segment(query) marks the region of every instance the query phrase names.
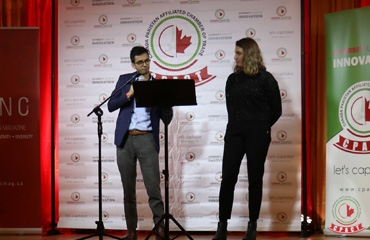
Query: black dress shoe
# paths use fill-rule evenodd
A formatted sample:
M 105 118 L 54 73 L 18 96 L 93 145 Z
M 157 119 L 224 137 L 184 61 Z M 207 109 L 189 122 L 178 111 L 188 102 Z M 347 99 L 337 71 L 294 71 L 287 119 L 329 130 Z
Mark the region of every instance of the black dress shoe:
M 227 238 L 227 221 L 223 222 L 218 222 L 218 226 L 217 229 L 215 236 L 211 239 L 214 240 L 226 240 Z
M 136 230 L 127 230 L 126 234 L 125 235 L 122 239 L 123 240 L 137 240 L 137 234 Z
M 247 231 L 243 237 L 242 240 L 256 240 L 257 230 L 256 232 L 257 225 L 256 221 L 252 221 L 254 222 L 248 222 L 248 227 Z

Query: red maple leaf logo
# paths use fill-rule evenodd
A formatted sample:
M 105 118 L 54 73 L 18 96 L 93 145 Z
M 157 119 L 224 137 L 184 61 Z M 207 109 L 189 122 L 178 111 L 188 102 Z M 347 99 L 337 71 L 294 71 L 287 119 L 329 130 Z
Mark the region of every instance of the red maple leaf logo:
M 351 206 L 347 205 L 347 217 L 352 217 L 350 216 L 354 213 L 354 209 L 352 208 L 351 210 L 350 207 Z
M 365 97 L 365 121 L 370 121 L 370 99 L 368 102 L 366 98 Z
M 189 36 L 185 36 L 181 38 L 182 34 L 182 30 L 179 30 L 176 26 L 176 53 L 185 53 L 185 49 L 189 47 L 191 44 L 191 37 Z

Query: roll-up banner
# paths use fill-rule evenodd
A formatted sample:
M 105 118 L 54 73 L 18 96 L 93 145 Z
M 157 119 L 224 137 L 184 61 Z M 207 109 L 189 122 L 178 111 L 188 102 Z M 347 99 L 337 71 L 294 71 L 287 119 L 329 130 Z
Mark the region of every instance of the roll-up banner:
M 1 84 L 0 89 L 0 200 L 0 233 L 41 233 L 41 188 L 40 165 L 40 124 L 39 71 L 39 28 L 0 28 L 0 54 L 1 58 L 0 71 Z
M 176 0 L 172 1 L 144 0 L 75 0 L 77 1 L 58 1 L 59 113 L 59 147 L 60 219 L 58 227 L 71 228 L 96 228 L 95 222 L 98 217 L 98 149 L 97 118 L 94 114 L 87 118 L 88 113 L 110 95 L 120 74 L 133 72 L 129 55 L 133 46 L 142 45 L 148 48 L 151 54 L 151 74 L 158 79 L 195 79 L 198 106 L 174 107 L 174 117 L 169 126 L 169 198 L 170 212 L 187 231 L 216 230 L 218 219 L 218 198 L 221 179 L 223 141 L 227 120 L 225 97 L 225 85 L 228 75 L 233 72 L 235 41 L 245 37 L 253 37 L 261 47 L 267 70 L 273 74 L 279 83 L 283 105 L 283 115 L 272 129 L 272 141 L 266 162 L 263 200 L 258 229 L 262 231 L 299 231 L 301 227 L 301 32 L 300 1 L 294 0 Z M 111 229 L 122 229 L 126 227 L 123 205 L 123 191 L 117 166 L 114 142 L 114 134 L 117 112 L 110 113 L 103 104 L 102 164 L 103 168 L 103 212 L 105 227 Z M 229 229 L 233 231 L 245 231 L 249 219 L 248 206 L 248 179 L 245 158 L 241 167 Z M 153 221 L 142 176 L 138 167 L 137 188 L 137 201 L 139 216 L 138 229 L 152 230 Z M 164 129 L 161 125 L 161 138 L 160 167 L 164 169 Z M 178 230 L 176 226 L 171 224 L 169 229 Z M 164 181 L 161 189 L 164 193 Z
M 326 32 L 326 50 L 327 90 L 327 153 L 326 174 L 327 178 L 326 185 L 326 210 L 325 233 L 339 235 L 363 235 L 370 236 L 370 112 L 370 32 L 369 28 L 370 16 L 370 7 L 328 14 L 325 16 Z

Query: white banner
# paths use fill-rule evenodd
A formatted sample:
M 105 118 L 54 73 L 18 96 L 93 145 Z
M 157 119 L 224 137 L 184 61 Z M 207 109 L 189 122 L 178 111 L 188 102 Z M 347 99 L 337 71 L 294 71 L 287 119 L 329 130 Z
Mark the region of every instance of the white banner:
M 169 186 L 170 212 L 185 229 L 191 231 L 215 231 L 218 220 L 218 197 L 220 185 L 224 135 L 227 121 L 224 91 L 227 77 L 233 70 L 235 41 L 248 36 L 255 39 L 261 47 L 267 68 L 279 82 L 283 104 L 283 115 L 272 129 L 272 141 L 266 164 L 263 201 L 258 227 L 259 231 L 299 231 L 301 226 L 301 82 L 300 0 L 234 0 L 230 1 L 190 0 L 164 1 L 132 0 L 76 0 L 72 1 L 59 1 L 58 27 L 59 39 L 59 117 L 60 215 L 59 228 L 94 228 L 98 215 L 98 174 L 97 170 L 98 152 L 97 119 L 96 115 L 86 116 L 92 109 L 110 95 L 120 74 L 133 72 L 128 54 L 133 46 L 142 45 L 148 48 L 152 56 L 151 72 L 158 79 L 188 78 L 195 79 L 198 106 L 174 107 L 174 118 L 169 126 Z M 123 192 L 115 157 L 114 132 L 117 112 L 109 113 L 104 104 L 102 153 L 103 175 L 103 218 L 106 229 L 126 229 L 123 208 Z M 248 220 L 248 200 L 246 160 L 243 161 L 235 193 L 234 207 L 229 226 L 230 231 L 245 231 Z M 153 226 L 152 219 L 142 178 L 138 167 L 137 189 L 139 218 L 139 230 L 150 230 Z M 160 165 L 164 169 L 164 146 L 161 140 Z M 169 230 L 179 230 L 171 222 Z

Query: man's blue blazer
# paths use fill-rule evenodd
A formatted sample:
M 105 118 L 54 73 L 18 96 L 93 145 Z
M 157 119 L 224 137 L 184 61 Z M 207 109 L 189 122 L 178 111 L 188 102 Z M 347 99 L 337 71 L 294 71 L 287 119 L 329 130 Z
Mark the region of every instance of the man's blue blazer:
M 116 123 L 115 136 L 115 140 L 114 142 L 116 146 L 123 146 L 124 142 L 127 138 L 125 137 L 128 132 L 134 108 L 134 97 L 128 99 L 126 95 L 130 88 L 134 80 L 132 80 L 108 101 L 108 109 L 111 113 L 119 108 L 119 114 Z M 165 119 L 165 109 L 158 107 L 151 107 L 150 118 L 151 118 L 152 130 L 153 135 L 156 146 L 157 152 L 159 152 L 159 128 L 160 118 L 164 123 Z M 134 77 L 137 72 L 121 75 L 120 76 L 113 92 L 115 91 L 123 85 L 129 80 Z M 169 111 L 168 124 L 172 119 L 173 113 L 171 108 Z M 152 80 L 155 81 L 155 79 Z

